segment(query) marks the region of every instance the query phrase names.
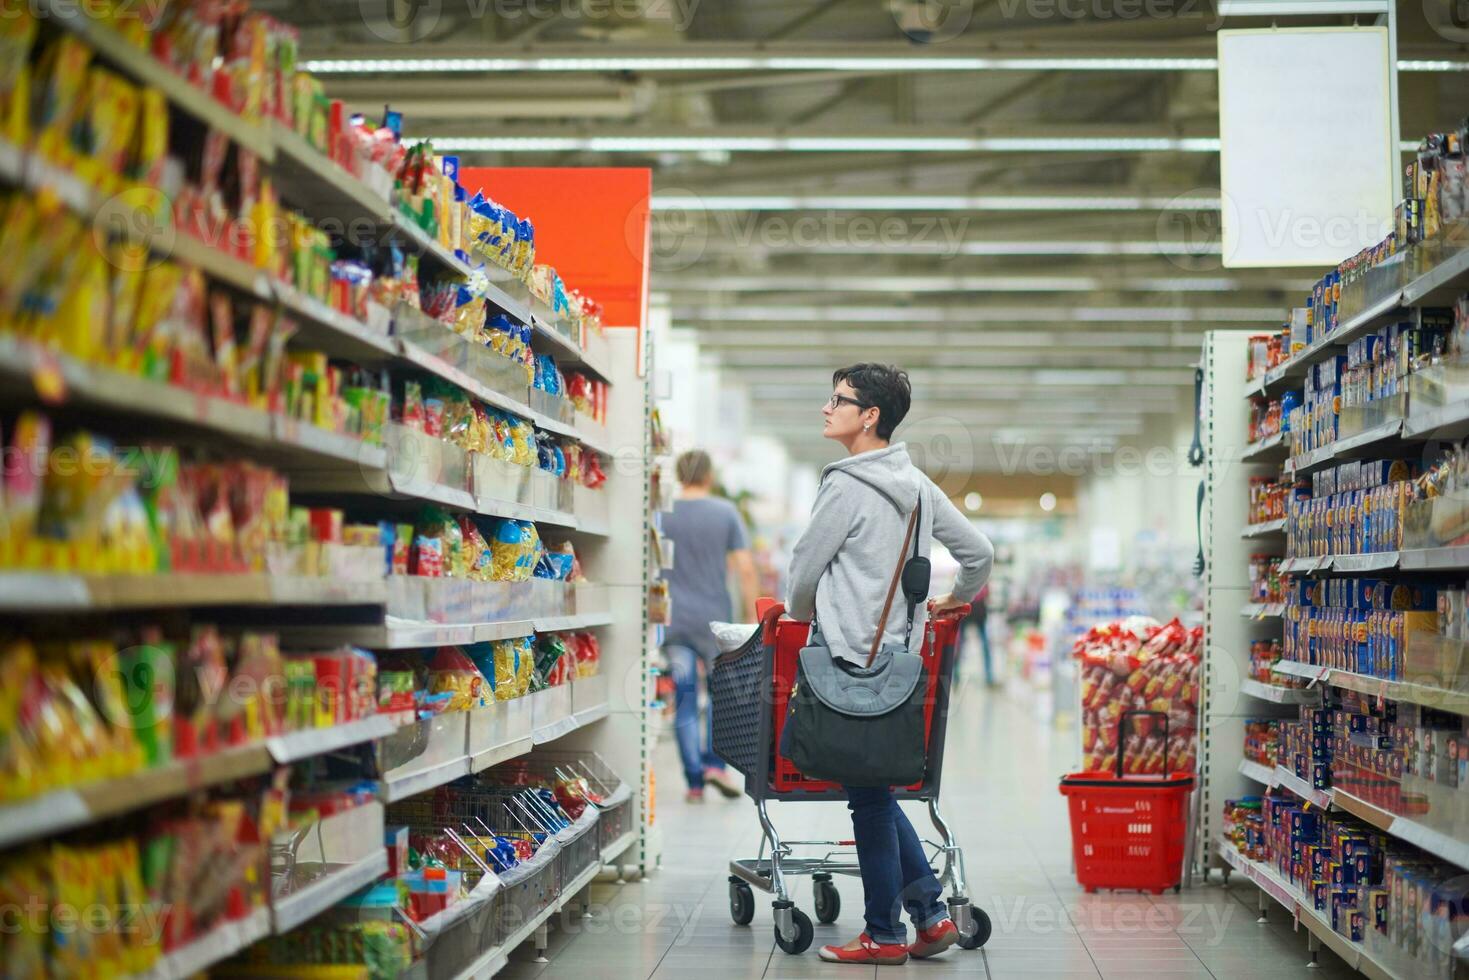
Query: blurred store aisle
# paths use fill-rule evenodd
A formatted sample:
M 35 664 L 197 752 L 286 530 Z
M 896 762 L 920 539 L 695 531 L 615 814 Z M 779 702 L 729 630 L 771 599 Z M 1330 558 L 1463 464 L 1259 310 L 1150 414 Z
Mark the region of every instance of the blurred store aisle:
M 756 921 L 746 928 L 731 924 L 728 912 L 727 863 L 731 858 L 754 856 L 759 846 L 758 826 L 751 801 L 712 798 L 700 805 L 683 804 L 676 749 L 667 739 L 657 747 L 659 798 L 657 812 L 666 843 L 663 868 L 646 882 L 595 887 L 593 917 L 563 921 L 552 940 L 548 963 L 536 964 L 523 948 L 503 975 L 514 978 L 612 975 L 622 978 L 775 978 L 903 976 L 902 969 L 927 977 L 1139 977 L 1215 978 L 1308 976 L 1321 979 L 1356 975 L 1323 949 L 1318 968 L 1307 970 L 1306 943 L 1276 906 L 1267 924 L 1256 923 L 1256 891 L 1237 877 L 1226 891 L 1216 883 L 1177 895 L 1084 894 L 1074 881 L 1069 862 L 1070 833 L 1056 780 L 1074 761 L 1073 733 L 1052 733 L 1021 707 L 975 681 L 966 683 L 954 705 L 942 807 L 964 846 L 973 899 L 990 913 L 995 932 L 983 951 L 952 950 L 933 961 L 872 969 L 821 963 L 814 952 L 820 944 L 847 940 L 861 930 L 861 888 L 857 879 L 838 879 L 844 905 L 837 924 L 816 927 L 816 942 L 808 953 L 791 957 L 774 947 L 768 897 L 756 892 Z M 782 834 L 791 837 L 846 837 L 851 827 L 840 805 L 776 805 L 770 811 Z M 809 880 L 798 879 L 797 904 L 811 911 Z M 909 812 L 921 835 L 928 826 L 926 814 L 916 806 Z

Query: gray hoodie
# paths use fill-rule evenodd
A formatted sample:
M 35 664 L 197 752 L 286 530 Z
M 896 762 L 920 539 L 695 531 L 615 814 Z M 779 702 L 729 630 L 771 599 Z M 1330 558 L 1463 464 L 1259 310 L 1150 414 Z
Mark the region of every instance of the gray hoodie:
M 928 556 L 933 538 L 943 544 L 962 567 L 952 593 L 968 602 L 989 578 L 994 554 L 992 544 L 912 462 L 904 444 L 900 443 L 834 462 L 824 469 L 809 525 L 793 549 L 789 578 L 788 616 L 805 622 L 814 615 L 834 656 L 861 664 L 866 661 L 911 515 L 922 493 L 923 509 L 918 534 L 918 555 Z M 908 616 L 900 585 L 885 627 L 883 645 L 901 646 Z M 921 604 L 915 612 L 910 648 L 916 653 L 921 647 L 927 608 Z

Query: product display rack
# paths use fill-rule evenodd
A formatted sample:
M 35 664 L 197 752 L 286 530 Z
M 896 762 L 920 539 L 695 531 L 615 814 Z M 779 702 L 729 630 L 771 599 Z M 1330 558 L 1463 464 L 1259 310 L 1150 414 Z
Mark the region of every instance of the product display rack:
M 1433 252 L 1425 247 L 1406 256 L 1398 282 L 1371 294 L 1359 288 L 1337 330 L 1305 347 L 1284 363 L 1248 385 L 1226 376 L 1214 388 L 1234 388 L 1241 409 L 1250 397 L 1279 394 L 1302 384 L 1307 368 L 1346 351 L 1345 346 L 1383 324 L 1413 319 L 1425 307 L 1450 305 L 1469 288 L 1469 254 L 1457 251 L 1424 270 L 1422 258 Z M 1404 410 L 1319 448 L 1282 460 L 1279 470 L 1287 477 L 1302 478 L 1328 467 L 1355 460 L 1413 458 L 1424 453 L 1423 444 L 1469 435 L 1469 397 L 1450 391 L 1442 404 L 1418 405 L 1410 388 Z M 1237 770 L 1254 788 L 1281 788 L 1317 807 L 1348 813 L 1370 826 L 1451 865 L 1469 869 L 1469 829 L 1440 803 L 1433 803 L 1434 825 L 1384 808 L 1339 785 L 1320 790 L 1285 767 L 1269 768 L 1241 759 Z M 1240 686 L 1241 699 L 1290 705 L 1318 704 L 1328 688 L 1365 695 L 1380 703 L 1391 701 L 1469 716 L 1469 692 L 1366 675 L 1317 665 L 1280 661 L 1273 672 L 1284 680 L 1309 682 L 1305 689 L 1245 680 Z M 1312 950 L 1323 942 L 1369 976 L 1411 976 L 1418 963 L 1404 960 L 1395 948 L 1373 952 L 1333 931 L 1328 917 L 1316 911 L 1309 900 L 1263 864 L 1248 861 L 1226 840 L 1213 849 L 1229 868 L 1241 871 L 1312 930 Z M 1296 576 L 1365 576 L 1410 582 L 1417 576 L 1469 572 L 1469 546 L 1416 547 L 1391 551 L 1284 558 L 1280 573 Z M 1206 673 L 1228 677 L 1247 662 L 1248 641 L 1220 624 L 1211 624 Z M 1251 603 L 1244 607 L 1244 619 L 1257 629 L 1275 631 L 1284 608 Z M 1213 770 L 1241 751 L 1238 738 L 1212 738 L 1203 764 Z M 1222 806 L 1224 796 L 1206 799 L 1201 841 L 1211 841 L 1210 811 Z M 1240 521 L 1252 550 L 1271 538 Z M 1245 460 L 1276 461 L 1259 443 L 1244 453 Z M 1236 473 L 1233 487 L 1221 488 L 1243 499 L 1243 482 Z M 1213 413 L 1228 418 L 1245 416 L 1244 410 Z M 1460 942 L 1454 954 L 1463 958 L 1466 944 Z
M 1205 653 L 1200 694 L 1199 791 L 1197 795 L 1194 848 L 1197 870 L 1206 872 L 1216 855 L 1211 842 L 1218 838 L 1223 801 L 1246 795 L 1252 788 L 1246 771 L 1254 771 L 1242 754 L 1246 719 L 1285 714 L 1293 709 L 1263 686 L 1249 680 L 1249 642 L 1280 629 L 1281 605 L 1251 602 L 1248 562 L 1250 553 L 1284 553 L 1283 525 L 1247 523 L 1247 500 L 1240 490 L 1248 475 L 1265 473 L 1283 459 L 1288 447 L 1278 438 L 1250 447 L 1244 412 L 1230 408 L 1244 403 L 1248 335 L 1237 331 L 1211 331 L 1204 336 L 1201 408 L 1205 492 L 1200 524 L 1205 564 Z
M 1316 910 L 1308 898 L 1264 863 L 1248 860 L 1226 839 L 1221 838 L 1216 843 L 1214 851 L 1226 870 L 1226 885 L 1229 871 L 1237 872 L 1260 888 L 1260 911 L 1263 916 L 1271 900 L 1284 907 L 1294 920 L 1304 925 L 1309 932 L 1308 949 L 1313 955 L 1324 944 L 1350 967 L 1375 980 L 1394 980 L 1417 975 L 1414 963 L 1390 950 L 1368 950 L 1363 944 L 1350 941 L 1334 931 L 1328 918 Z
M 641 869 L 647 852 L 648 755 L 644 697 L 612 701 L 622 689 L 608 678 L 646 673 L 646 533 L 647 375 L 636 329 L 578 339 L 512 278 L 489 289 L 489 303 L 533 329 L 533 347 L 611 384 L 610 413 L 606 427 L 531 405 L 538 391 L 496 389 L 401 335 L 397 316 L 381 331 L 270 278 L 249 263 L 181 233 L 147 238 L 152 253 L 198 269 L 206 279 L 290 314 L 299 326 L 293 342 L 368 367 L 423 373 L 454 383 L 476 398 L 608 458 L 606 505 L 583 514 L 400 480 L 394 451 L 295 420 L 75 359 L 8 336 L 0 338 L 0 400 L 15 408 L 43 404 L 72 422 L 108 417 L 114 431 L 133 429 L 184 446 L 210 446 L 229 456 L 264 463 L 291 478 L 291 490 L 324 502 L 355 494 L 379 500 L 390 513 L 396 497 L 432 501 L 477 514 L 534 521 L 572 536 L 589 577 L 612 589 L 637 589 L 644 601 L 613 601 L 603 610 L 502 622 L 390 623 L 388 583 L 248 574 L 92 575 L 0 569 L 0 613 L 38 620 L 65 614 L 289 606 L 293 614 L 280 631 L 290 644 L 350 644 L 377 650 L 428 648 L 550 632 L 596 630 L 602 638 L 602 672 L 547 691 L 557 703 L 534 696 L 480 710 L 485 717 L 462 720 L 465 740 L 457 760 L 402 779 L 384 778 L 381 798 L 393 801 L 528 753 L 547 741 L 596 749 L 640 787 L 629 829 L 600 852 L 604 863 Z M 429 263 L 464 277 L 472 267 L 409 221 L 382 197 L 277 122 L 250 123 L 82 11 L 44 0 L 39 9 L 49 24 L 83 39 L 100 62 L 162 93 L 170 106 L 218 131 L 260 159 L 285 204 L 314 221 L 369 220 Z M 331 728 L 303 730 L 118 777 L 53 791 L 0 807 L 0 849 L 63 834 L 84 835 L 93 824 L 239 779 L 355 746 L 388 741 L 413 722 L 380 714 Z M 387 872 L 386 852 L 378 847 L 166 954 L 142 977 L 190 977 L 270 935 L 295 929 Z M 116 204 L 77 178 L 20 147 L 0 142 L 0 184 L 33 193 L 48 188 L 74 215 L 100 226 Z M 492 952 L 480 977 L 499 969 L 520 939 L 543 927 L 549 913 Z M 571 904 L 601 866 L 564 885 L 555 909 Z M 445 343 L 468 344 L 444 327 Z

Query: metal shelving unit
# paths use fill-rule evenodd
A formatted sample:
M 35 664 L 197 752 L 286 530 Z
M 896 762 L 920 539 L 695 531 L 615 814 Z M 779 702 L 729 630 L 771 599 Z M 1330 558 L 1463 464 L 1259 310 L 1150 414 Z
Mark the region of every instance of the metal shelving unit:
M 196 268 L 212 281 L 287 313 L 298 323 L 297 342 L 364 366 L 423 372 L 451 381 L 485 402 L 606 455 L 626 448 L 627 465 L 610 469 L 606 504 L 589 517 L 397 478 L 390 449 L 272 414 L 77 360 L 0 336 L 0 384 L 6 404 L 34 404 L 38 373 L 60 378 L 60 402 L 71 415 L 104 417 L 113 428 L 133 426 L 184 445 L 206 442 L 239 456 L 269 462 L 318 500 L 351 493 L 386 510 L 395 502 L 373 494 L 374 488 L 481 513 L 536 521 L 558 532 L 574 532 L 585 572 L 614 592 L 610 613 L 586 612 L 548 619 L 499 621 L 490 612 L 459 623 L 361 623 L 363 609 L 378 613 L 390 598 L 386 582 L 251 574 L 93 575 L 0 570 L 0 613 L 33 616 L 111 611 L 280 606 L 294 610 L 286 635 L 307 644 L 353 642 L 371 649 L 414 649 L 566 630 L 598 630 L 602 643 L 602 674 L 553 689 L 558 712 L 531 725 L 531 701 L 496 703 L 482 732 L 467 718 L 461 756 L 384 787 L 382 797 L 395 800 L 524 754 L 543 742 L 595 750 L 633 785 L 630 830 L 602 853 L 603 860 L 644 870 L 658 862 L 648 834 L 651 731 L 645 721 L 651 682 L 632 693 L 607 678 L 647 674 L 647 499 L 649 391 L 645 349 L 635 329 L 577 343 L 525 294 L 523 285 L 491 265 L 491 302 L 533 328 L 536 348 L 612 383 L 611 414 L 604 429 L 532 408 L 529 389 L 504 391 L 407 340 L 373 315 L 367 324 L 300 293 L 238 257 L 181 233 L 149 240 L 153 253 Z M 84 39 L 101 62 L 162 93 L 171 106 L 254 153 L 268 169 L 284 203 L 316 220 L 366 221 L 408 246 L 430 265 L 465 278 L 474 264 L 432 238 L 365 182 L 350 175 L 277 122 L 250 123 L 82 10 L 54 0 L 37 0 L 47 21 Z M 320 755 L 394 738 L 405 719 L 381 715 L 334 727 L 292 733 L 115 779 L 95 782 L 0 806 L 0 849 L 38 840 Z M 164 957 L 144 976 L 166 980 L 194 975 L 268 935 L 293 930 L 387 872 L 386 855 L 374 838 L 370 854 L 337 867 Z M 33 193 L 48 186 L 75 215 L 93 223 L 112 205 L 83 181 L 14 146 L 0 142 L 0 181 Z M 555 907 L 490 954 L 478 977 L 502 967 L 510 950 L 585 888 L 600 866 L 565 884 Z

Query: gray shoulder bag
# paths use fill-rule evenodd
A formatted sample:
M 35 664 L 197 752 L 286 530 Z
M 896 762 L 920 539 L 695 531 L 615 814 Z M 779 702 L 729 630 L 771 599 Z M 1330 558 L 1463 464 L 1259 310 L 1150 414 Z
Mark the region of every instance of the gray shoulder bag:
M 928 559 L 919 556 L 916 530 L 921 520 L 921 498 L 908 522 L 907 533 L 895 567 L 866 666 L 858 667 L 836 660 L 815 632 L 812 644 L 802 649 L 780 749 L 805 776 L 852 786 L 905 786 L 922 781 L 926 766 L 924 702 L 927 694 L 922 658 L 908 651 L 916 604 L 927 597 L 929 581 Z M 900 581 L 908 602 L 908 625 L 904 646 L 881 648 L 887 621 Z M 912 557 L 904 560 L 912 543 Z

